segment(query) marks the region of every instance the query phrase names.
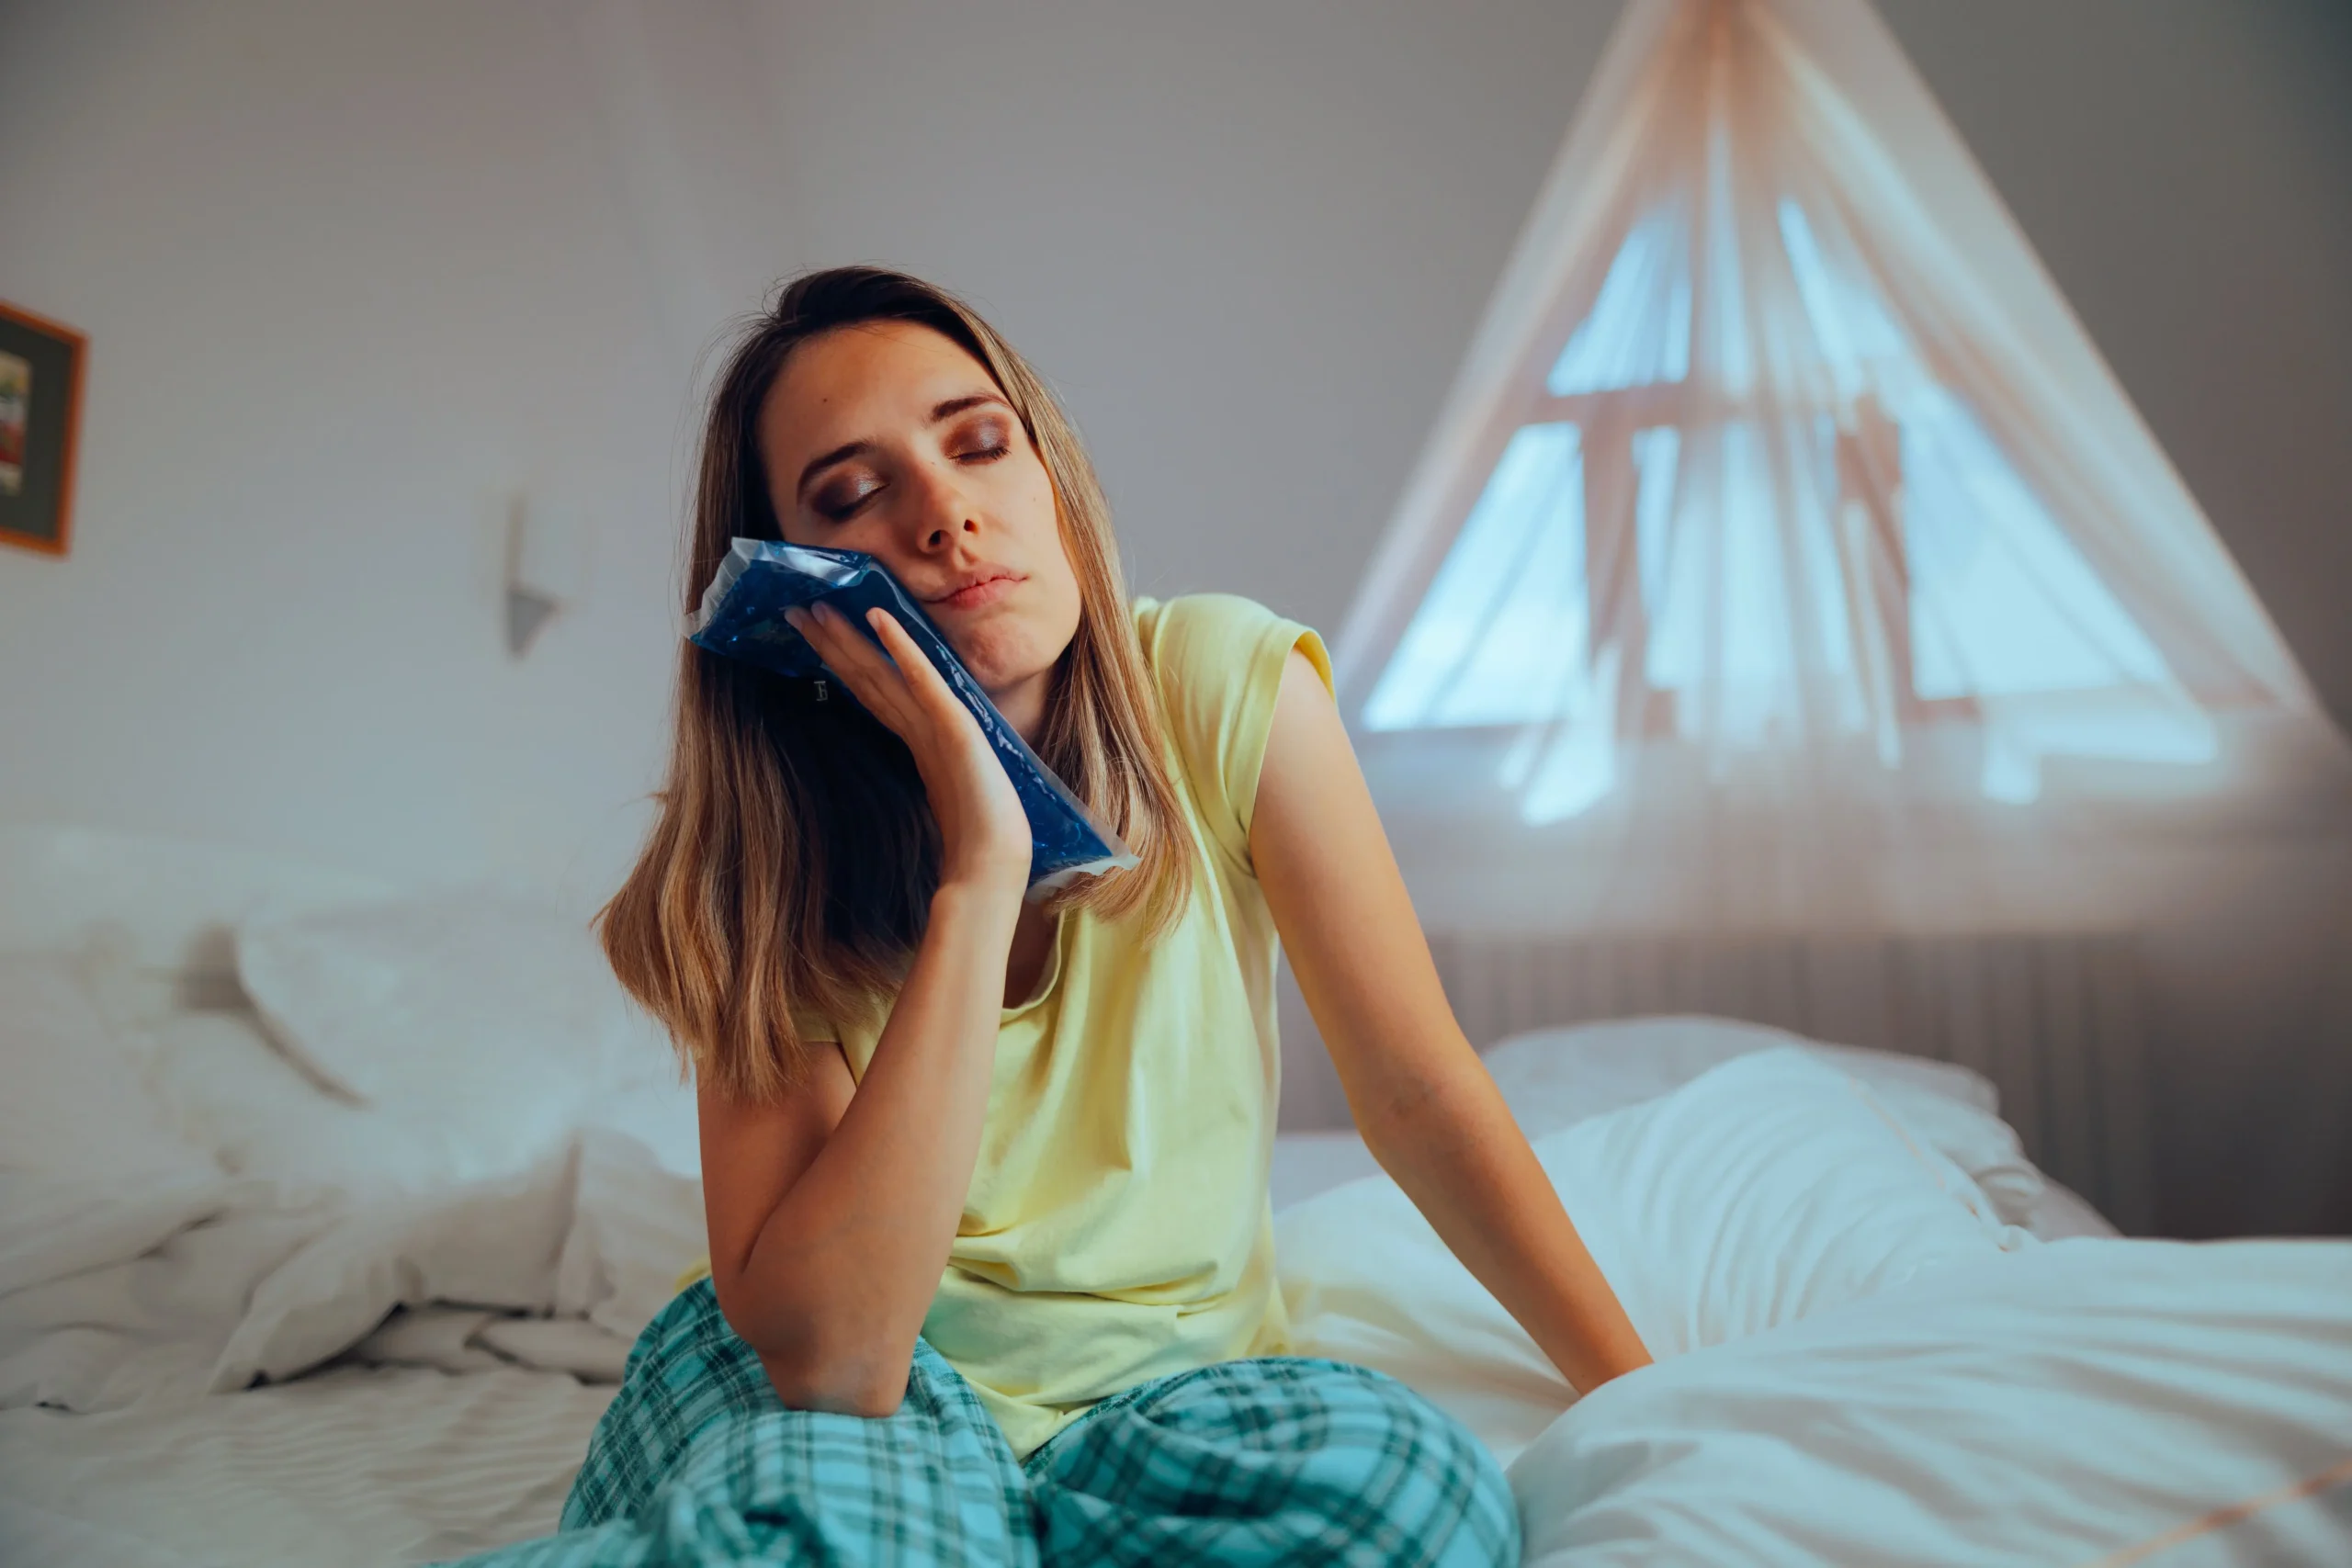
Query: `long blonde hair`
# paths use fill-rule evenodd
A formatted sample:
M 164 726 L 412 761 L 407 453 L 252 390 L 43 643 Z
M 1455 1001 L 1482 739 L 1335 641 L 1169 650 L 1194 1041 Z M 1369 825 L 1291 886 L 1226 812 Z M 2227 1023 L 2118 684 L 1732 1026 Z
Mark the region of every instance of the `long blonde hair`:
M 801 1082 L 808 1056 L 794 1014 L 840 1021 L 871 1017 L 894 989 L 922 932 L 938 871 L 938 833 L 906 747 L 855 704 L 808 702 L 798 685 L 681 641 L 673 751 L 656 822 L 633 871 L 595 919 L 605 951 L 621 984 L 667 1026 L 685 1066 L 730 1099 L 770 1101 Z M 1142 939 L 1176 919 L 1191 894 L 1194 849 L 1169 769 L 1159 698 L 1136 637 L 1105 500 L 1082 446 L 1051 393 L 1023 358 L 971 309 L 942 289 L 899 272 L 848 266 L 800 276 L 743 329 L 717 379 L 706 420 L 689 534 L 685 609 L 695 606 L 736 536 L 780 539 L 755 431 L 762 406 L 795 347 L 822 332 L 879 319 L 921 323 L 957 343 L 987 369 L 1018 414 L 1051 479 L 1064 547 L 1080 589 L 1080 625 L 1058 662 L 1037 752 L 1141 857 L 1136 870 L 1082 882 L 1057 896 L 1056 905 L 1143 922 Z

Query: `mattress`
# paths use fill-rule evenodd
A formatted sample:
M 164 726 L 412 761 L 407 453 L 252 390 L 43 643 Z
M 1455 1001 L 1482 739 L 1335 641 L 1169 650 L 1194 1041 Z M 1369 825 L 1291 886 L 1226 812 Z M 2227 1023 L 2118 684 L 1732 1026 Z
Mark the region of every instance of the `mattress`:
M 281 1385 L 175 1404 L 77 1416 L 40 1409 L 0 1412 L 0 1558 L 12 1568 L 322 1568 L 435 1562 L 551 1531 L 591 1432 L 614 1391 L 555 1371 L 509 1367 L 458 1374 L 428 1368 L 340 1366 Z M 1378 1168 L 1354 1134 L 1288 1134 L 1277 1141 L 1272 1182 L 1278 1209 Z M 2082 1204 L 2083 1230 L 2108 1228 Z
M 416 1365 L 418 1347 L 384 1345 L 369 1329 L 395 1306 L 448 1314 L 435 1325 L 455 1346 L 468 1313 L 425 1303 L 459 1301 L 556 1317 L 497 1321 L 518 1329 L 573 1329 L 618 1349 L 666 1296 L 679 1259 L 699 1247 L 699 1187 L 653 1158 L 651 1144 L 606 1130 L 583 1137 L 544 1185 L 538 1174 L 343 1216 L 288 1260 L 254 1259 L 254 1274 L 221 1268 L 224 1349 L 206 1339 L 198 1367 L 213 1356 L 288 1380 L 238 1393 L 160 1397 L 71 1415 L 41 1407 L 0 1410 L 0 1562 L 14 1568 L 175 1568 L 419 1562 L 461 1556 L 551 1530 L 611 1385 L 577 1380 L 546 1345 L 483 1341 L 437 1366 Z M 1705 1065 L 1779 1040 L 1709 1021 L 1670 1021 L 1546 1041 L 1505 1087 L 1529 1133 L 1667 1092 Z M 1276 1139 L 1270 1187 L 1278 1211 L 1379 1169 L 1353 1133 L 1292 1133 Z M 1966 1162 L 1970 1176 L 1995 1176 L 2016 1149 L 1988 1105 L 1966 1105 L 1965 1085 L 1939 1087 L 1935 1101 L 1964 1111 L 1954 1149 L 1992 1134 L 1997 1146 Z M 91 1298 L 137 1325 L 162 1306 L 129 1277 L 118 1291 Z M 2049 1194 L 2081 1230 L 2108 1230 L 2087 1206 L 2051 1184 Z M 317 1340 L 315 1350 L 278 1357 L 279 1328 Z M 1857 1060 L 1852 1066 L 1884 1075 L 1924 1068 Z M 2017 1220 L 2047 1237 L 2050 1216 L 2038 1212 Z M 219 1247 L 243 1244 L 225 1225 L 212 1232 Z M 243 1337 L 257 1325 L 277 1325 L 254 1345 Z M 78 1306 L 58 1326 L 91 1321 Z M 341 1351 L 322 1371 L 292 1374 Z
M 0 1558 L 12 1568 L 264 1568 L 275 1564 L 368 1568 L 457 1557 L 552 1530 L 592 1429 L 614 1392 L 558 1372 L 509 1368 L 457 1374 L 424 1368 L 343 1366 L 277 1386 L 166 1404 L 81 1415 L 30 1408 L 0 1413 Z

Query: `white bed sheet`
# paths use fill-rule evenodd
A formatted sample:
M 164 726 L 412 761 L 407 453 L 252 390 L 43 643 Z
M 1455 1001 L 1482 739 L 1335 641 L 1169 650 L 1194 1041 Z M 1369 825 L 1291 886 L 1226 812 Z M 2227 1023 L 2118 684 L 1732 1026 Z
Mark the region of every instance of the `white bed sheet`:
M 2207 1243 L 2077 1239 L 2005 1255 L 1862 1299 L 1762 1334 L 1663 1360 L 1602 1388 L 1562 1416 L 1510 1464 L 1530 1568 L 1807 1568 L 1825 1563 L 1900 1563 L 1923 1568 L 2009 1568 L 2149 1562 L 2153 1568 L 2257 1568 L 2352 1563 L 2352 1244 L 2310 1241 Z
M 85 1415 L 27 1408 L 0 1413 L 0 1557 L 11 1568 L 338 1568 L 431 1562 L 551 1531 L 594 1426 L 615 1391 L 556 1372 L 508 1368 L 454 1375 L 424 1368 L 343 1366 L 277 1387 Z
M 277 1386 L 75 1415 L 49 1409 L 0 1410 L 0 1563 L 23 1568 L 313 1568 L 435 1562 L 550 1531 L 594 1425 L 615 1391 L 559 1371 L 495 1364 L 489 1351 L 463 1347 L 441 1359 L 478 1370 L 341 1364 Z M 1353 1134 L 1284 1135 L 1276 1142 L 1277 1201 L 1282 1203 L 1377 1168 Z M 405 1314 L 400 1344 L 379 1334 L 368 1348 L 401 1359 L 434 1358 L 404 1342 L 489 1315 L 440 1310 Z M 562 1320 L 521 1319 L 525 1327 L 559 1327 Z
M 279 1211 L 263 1182 L 224 1182 L 222 1198 L 261 1201 L 215 1215 L 208 1204 L 160 1250 L 141 1230 L 125 1232 L 116 1263 L 62 1258 L 62 1279 L 0 1295 L 0 1342 L 12 1408 L 0 1411 L 0 1563 L 11 1568 L 194 1568 L 425 1562 L 462 1555 L 552 1529 L 594 1423 L 609 1401 L 629 1341 L 685 1262 L 703 1250 L 700 1207 L 640 1143 L 597 1129 L 570 1156 L 520 1179 L 339 1206 L 319 1200 Z M 443 1301 L 474 1302 L 504 1311 L 448 1309 Z
M 2044 1336 L 2083 1325 L 2083 1342 L 2030 1346 L 2041 1397 L 2096 1401 L 2112 1335 L 2087 1308 L 2128 1307 L 2164 1335 L 2164 1359 L 2141 1358 L 2142 1382 L 2180 1374 L 2180 1388 L 2150 1386 L 2135 1403 L 2163 1410 L 2197 1390 L 2213 1438 L 2235 1429 L 2235 1474 L 2215 1474 L 2199 1506 L 2217 1506 L 2335 1459 L 2336 1450 L 2252 1438 L 2304 1396 L 2344 1399 L 2338 1373 L 2325 1393 L 2310 1385 L 2327 1337 L 2316 1320 L 2291 1333 L 2267 1294 L 2292 1280 L 2296 1303 L 2330 1298 L 2304 1276 L 2344 1269 L 2352 1248 L 2197 1249 L 2135 1244 L 2086 1269 L 2064 1258 L 2026 1265 L 1984 1302 L 1956 1290 L 1928 1310 L 1886 1305 L 1684 1358 L 1567 1419 L 1512 1466 L 1531 1530 L 1531 1561 L 1799 1562 L 1893 1537 L 2021 1562 L 2055 1542 L 2129 1544 L 2128 1508 L 2108 1496 L 2093 1511 L 2018 1535 L 1973 1540 L 1950 1521 L 1984 1509 L 2012 1469 L 1918 1414 L 1971 1410 L 1970 1391 L 1996 1381 L 2003 1340 L 2030 1316 Z M 0 1560 L 14 1568 L 224 1568 L 423 1562 L 484 1550 L 551 1529 L 588 1438 L 613 1391 L 559 1372 L 503 1367 L 464 1372 L 339 1364 L 282 1386 L 74 1416 L 29 1408 L 0 1413 Z M 1887 1405 L 1858 1417 L 1880 1444 L 1899 1429 L 1920 1450 L 1905 1461 L 1950 1476 L 1963 1458 L 1983 1472 L 1917 1519 L 1883 1512 L 1886 1496 L 1919 1493 L 1915 1476 L 1878 1475 L 1826 1456 L 1798 1489 L 1815 1500 L 1804 1511 L 1775 1510 L 1743 1493 L 1743 1440 L 1796 1462 L 1774 1436 L 1782 1415 L 1818 1427 L 1826 1417 L 1804 1403 L 1846 1376 Z M 2303 1506 L 2197 1543 L 2215 1562 L 2252 1563 L 2278 1544 L 2329 1538 L 2331 1514 Z M 1367 1157 L 1351 1139 L 1285 1137 L 1281 1148 L 1294 1173 L 1349 1174 Z M 2043 1463 L 2081 1466 L 2084 1417 L 2046 1423 L 2069 1429 Z M 2054 1266 L 2083 1300 L 2018 1288 Z M 1883 1359 L 1899 1346 L 1922 1386 L 1886 1382 Z M 2121 1443 L 2146 1423 L 2123 1408 L 2101 1446 Z M 2196 1261 L 2273 1257 L 2268 1268 L 2196 1269 Z M 1972 1343 L 1984 1354 L 1957 1373 L 1938 1369 Z M 2014 1450 L 2034 1413 L 2021 1410 L 2004 1438 Z M 1752 1435 L 1730 1416 L 1754 1405 Z M 1575 1478 L 1612 1477 L 1598 1495 Z M 2055 1375 L 2075 1355 L 2086 1358 L 2078 1374 Z M 2194 1440 L 2176 1437 L 2168 1451 L 2194 1453 Z M 2167 1525 L 2195 1507 L 2150 1514 Z M 1880 1509 L 1858 1517 L 1856 1496 Z

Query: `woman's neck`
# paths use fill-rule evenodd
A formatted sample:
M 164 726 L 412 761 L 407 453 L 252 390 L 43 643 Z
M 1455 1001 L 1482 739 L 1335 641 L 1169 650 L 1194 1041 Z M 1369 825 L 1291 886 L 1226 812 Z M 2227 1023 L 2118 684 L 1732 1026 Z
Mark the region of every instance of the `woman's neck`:
M 1051 667 L 1008 687 L 987 694 L 1002 716 L 1034 750 L 1042 733 L 1047 703 L 1053 685 L 1056 670 Z

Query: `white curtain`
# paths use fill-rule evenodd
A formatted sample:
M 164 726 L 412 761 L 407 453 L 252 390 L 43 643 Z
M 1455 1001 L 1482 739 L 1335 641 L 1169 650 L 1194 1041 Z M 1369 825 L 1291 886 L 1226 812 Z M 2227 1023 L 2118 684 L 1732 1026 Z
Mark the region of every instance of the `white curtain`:
M 1435 926 L 1619 931 L 2123 928 L 2253 838 L 2342 829 L 2347 754 L 2256 599 L 1990 187 L 1866 0 L 1634 0 L 1600 65 L 1339 644 L 1342 694 L 1425 915 Z

